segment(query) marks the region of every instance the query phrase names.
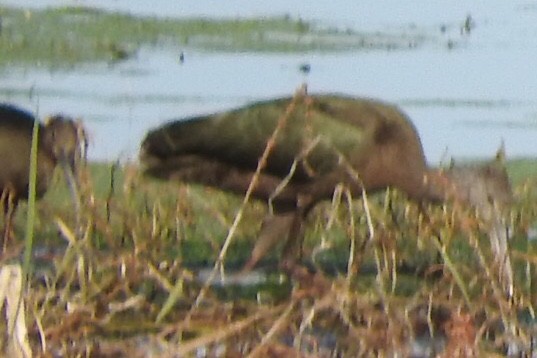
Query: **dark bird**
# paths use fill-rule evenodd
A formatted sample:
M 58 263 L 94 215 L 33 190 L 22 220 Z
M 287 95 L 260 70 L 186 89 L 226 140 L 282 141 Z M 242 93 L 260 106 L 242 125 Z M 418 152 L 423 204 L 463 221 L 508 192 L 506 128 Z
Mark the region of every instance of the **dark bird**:
M 282 267 L 292 266 L 300 251 L 303 223 L 308 213 L 319 201 L 332 198 L 336 185 L 342 184 L 349 188 L 354 196 L 362 195 L 364 190 L 371 193 L 393 186 L 415 201 L 443 202 L 453 196 L 476 207 L 485 206 L 492 202 L 505 204 L 510 201 L 511 191 L 508 177 L 504 168 L 494 164 L 478 167 L 464 167 L 444 171 L 428 168 L 417 131 L 407 116 L 395 106 L 374 100 L 332 95 L 302 95 L 265 101 L 227 112 L 175 121 L 149 132 L 142 143 L 140 160 L 144 172 L 151 177 L 199 183 L 244 195 L 259 164 L 263 166 L 252 194 L 255 198 L 270 202 L 274 210 L 263 222 L 258 241 L 245 268 L 252 268 L 267 251 L 279 241 L 285 241 Z M 267 146 L 272 146 L 265 163 L 259 162 Z
M 33 127 L 37 119 L 29 112 L 8 104 L 0 104 L 0 186 L 5 218 L 3 244 L 4 252 L 11 233 L 13 216 L 19 200 L 28 198 L 30 157 Z M 45 125 L 39 123 L 37 161 L 36 197 L 41 198 L 49 187 L 55 167 L 58 163 L 64 170 L 69 181 L 72 185 L 76 168 L 83 158 L 86 145 L 85 134 L 81 124 L 58 114 L 48 119 Z

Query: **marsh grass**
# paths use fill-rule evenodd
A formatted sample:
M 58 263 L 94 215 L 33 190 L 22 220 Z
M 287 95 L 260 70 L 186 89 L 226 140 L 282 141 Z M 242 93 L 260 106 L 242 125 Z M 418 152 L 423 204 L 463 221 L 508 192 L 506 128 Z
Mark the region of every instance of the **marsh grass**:
M 199 186 L 158 182 L 142 177 L 135 166 L 92 163 L 81 174 L 82 221 L 77 229 L 69 192 L 59 175 L 44 199 L 37 203 L 33 276 L 24 296 L 30 343 L 34 354 L 45 356 L 167 356 L 172 354 L 188 356 L 199 354 L 233 356 L 286 356 L 300 354 L 349 356 L 411 354 L 424 336 L 431 344 L 425 347 L 440 355 L 473 354 L 480 356 L 505 352 L 507 345 L 529 353 L 531 335 L 535 336 L 534 304 L 537 300 L 535 284 L 536 242 L 528 239 L 527 231 L 537 224 L 537 184 L 534 178 L 518 179 L 515 188 L 516 200 L 510 214 L 513 235 L 511 252 L 516 276 L 515 294 L 512 300 L 503 293 L 485 230 L 473 213 L 452 205 L 427 207 L 427 218 L 399 192 L 392 191 L 363 199 L 347 200 L 344 193 L 332 202 L 323 203 L 310 215 L 305 250 L 319 273 L 298 272 L 293 282 L 268 274 L 268 282 L 243 289 L 239 287 L 211 286 L 200 296 L 204 284 L 196 278 L 197 268 L 215 265 L 243 199 Z M 229 274 L 246 262 L 260 222 L 267 209 L 259 203 L 249 201 L 222 263 Z M 17 233 L 23 238 L 25 211 L 17 214 Z M 260 264 L 274 269 L 278 253 Z M 356 271 L 346 271 L 351 256 Z M 350 252 L 350 237 L 355 239 L 354 254 Z
M 292 290 L 288 283 L 245 288 L 244 295 L 210 287 L 196 309 L 192 309 L 203 285 L 195 279 L 195 268 L 214 264 L 241 200 L 214 190 L 174 183 L 161 183 L 142 178 L 135 167 L 110 164 L 92 164 L 85 170 L 81 193 L 83 200 L 82 236 L 78 239 L 68 192 L 59 176 L 44 200 L 38 204 L 38 220 L 36 224 L 36 245 L 55 246 L 46 257 L 33 258 L 39 264 L 26 295 L 30 340 L 34 352 L 59 352 L 65 356 L 84 355 L 165 355 L 171 352 L 193 354 L 201 349 L 213 353 L 223 351 L 229 356 L 237 355 L 294 354 L 300 351 L 321 355 L 337 351 L 344 355 L 408 352 L 414 338 L 432 331 L 444 340 L 444 349 L 471 349 L 478 353 L 499 352 L 507 344 L 518 340 L 527 343 L 534 319 L 532 303 L 537 298 L 533 278 L 536 262 L 534 243 L 527 240 L 524 230 L 536 223 L 535 182 L 527 181 L 516 186 L 517 201 L 511 215 L 514 229 L 513 254 L 517 278 L 515 297 L 510 301 L 498 291 L 498 279 L 484 232 L 471 212 L 457 212 L 453 207 L 430 207 L 428 221 L 419 215 L 418 208 L 395 191 L 369 198 L 368 203 L 376 237 L 369 241 L 363 202 L 354 199 L 351 209 L 357 248 L 356 263 L 359 268 L 351 282 L 347 281 L 345 268 L 349 255 L 349 212 L 346 201 L 323 204 L 310 216 L 305 250 L 313 255 L 313 263 L 330 273 L 309 278 L 309 284 L 298 281 Z M 223 262 L 231 270 L 246 261 L 265 207 L 251 202 L 236 234 L 237 245 L 231 246 Z M 173 292 L 173 306 L 157 324 L 157 316 Z M 455 278 L 455 273 L 460 276 L 467 298 Z M 270 291 L 279 286 L 284 287 L 282 292 Z
M 72 7 L 38 10 L 19 10 L 0 6 L 0 16 L 2 20 L 2 27 L 0 35 L 0 65 L 62 67 L 96 61 L 116 62 L 135 56 L 138 49 L 143 46 L 154 46 L 169 47 L 178 51 L 178 63 L 180 49 L 191 48 L 210 51 L 241 52 L 245 51 L 278 52 L 335 51 L 380 48 L 385 49 L 414 47 L 425 39 L 419 36 L 359 33 L 322 28 L 314 24 L 286 16 L 269 18 L 219 20 L 199 18 L 175 19 L 163 19 L 148 17 L 137 17 L 125 14 L 111 13 L 84 7 Z

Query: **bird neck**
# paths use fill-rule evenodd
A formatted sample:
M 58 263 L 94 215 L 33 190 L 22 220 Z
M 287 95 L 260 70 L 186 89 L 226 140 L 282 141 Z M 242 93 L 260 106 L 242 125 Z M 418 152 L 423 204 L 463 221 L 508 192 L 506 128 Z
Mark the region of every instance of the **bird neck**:
M 424 185 L 425 199 L 438 202 L 453 201 L 470 205 L 476 208 L 484 208 L 492 205 L 501 208 L 509 207 L 512 201 L 512 193 L 510 181 L 505 168 L 495 165 L 486 165 L 484 166 L 466 166 L 451 168 L 447 170 L 443 169 L 431 169 L 427 171 L 424 177 Z
M 453 195 L 456 189 L 450 174 L 446 171 L 442 169 L 428 169 L 425 173 L 423 179 L 423 196 L 425 200 L 433 202 L 444 202 L 450 199 Z

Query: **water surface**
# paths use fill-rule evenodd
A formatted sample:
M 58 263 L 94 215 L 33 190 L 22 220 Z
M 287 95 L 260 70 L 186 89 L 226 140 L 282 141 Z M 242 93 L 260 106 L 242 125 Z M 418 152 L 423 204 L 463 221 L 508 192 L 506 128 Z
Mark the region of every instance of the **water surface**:
M 102 1 L 98 0 L 72 1 L 39 0 L 21 3 L 25 6 L 85 5 L 142 15 L 168 16 L 241 17 L 289 14 L 327 26 L 372 31 L 425 34 L 428 40 L 419 48 L 394 51 L 383 50 L 328 53 L 281 54 L 206 52 L 193 49 L 142 48 L 136 57 L 122 63 L 89 65 L 66 71 L 51 71 L 42 68 L 28 69 L 9 68 L 0 73 L 0 100 L 15 102 L 45 115 L 59 111 L 81 117 L 86 121 L 92 135 L 91 160 L 136 159 L 139 143 L 147 130 L 168 120 L 226 109 L 256 100 L 292 94 L 304 81 L 311 92 L 332 92 L 378 98 L 399 104 L 412 118 L 420 133 L 429 162 L 436 163 L 446 156 L 467 157 L 490 157 L 504 140 L 509 156 L 537 156 L 537 74 L 532 63 L 537 54 L 537 4 L 525 1 L 434 1 L 415 0 L 410 7 L 399 1 L 294 1 L 257 2 L 248 0 L 214 1 L 209 0 L 176 2 L 163 0 L 151 2 L 130 0 Z M 469 34 L 460 33 L 468 14 L 474 26 Z M 306 76 L 297 69 L 303 63 L 311 64 L 311 72 Z M 182 65 L 178 59 L 179 50 L 185 51 L 185 61 Z

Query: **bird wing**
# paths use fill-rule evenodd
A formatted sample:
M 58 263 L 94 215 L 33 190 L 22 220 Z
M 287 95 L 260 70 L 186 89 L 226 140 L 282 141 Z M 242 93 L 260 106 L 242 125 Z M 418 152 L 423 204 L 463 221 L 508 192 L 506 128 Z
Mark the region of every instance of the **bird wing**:
M 268 141 L 281 121 L 286 121 L 276 139 L 276 144 L 271 150 L 265 170 L 273 176 L 286 176 L 296 159 L 299 163 L 292 179 L 298 181 L 305 181 L 314 176 L 324 174 L 332 170 L 338 165 L 340 156 L 349 157 L 361 152 L 361 148 L 367 145 L 369 131 L 374 122 L 367 119 L 377 113 L 368 109 L 374 109 L 370 101 L 337 96 L 310 96 L 311 101 L 289 98 L 259 102 L 227 112 L 191 118 L 172 122 L 149 133 L 144 141 L 143 151 L 147 155 L 165 160 L 176 156 L 194 155 L 223 162 L 234 167 L 252 171 L 256 166 L 266 147 Z

